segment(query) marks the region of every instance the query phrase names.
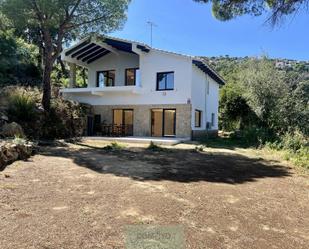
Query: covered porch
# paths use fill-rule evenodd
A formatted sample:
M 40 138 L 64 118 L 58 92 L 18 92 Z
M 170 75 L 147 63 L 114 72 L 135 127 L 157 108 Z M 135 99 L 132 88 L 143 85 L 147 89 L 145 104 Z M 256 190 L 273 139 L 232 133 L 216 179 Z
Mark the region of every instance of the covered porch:
M 78 43 L 62 52 L 61 57 L 69 66 L 70 70 L 68 87 L 61 90 L 61 92 L 67 93 L 100 94 L 113 91 L 118 92 L 133 92 L 137 90 L 141 87 L 140 72 L 140 63 L 139 58 L 142 53 L 148 53 L 151 49 L 143 44 L 131 42 L 121 39 L 97 35 L 93 35 L 82 40 Z M 77 85 L 77 66 L 87 69 L 88 73 L 87 86 L 82 88 Z

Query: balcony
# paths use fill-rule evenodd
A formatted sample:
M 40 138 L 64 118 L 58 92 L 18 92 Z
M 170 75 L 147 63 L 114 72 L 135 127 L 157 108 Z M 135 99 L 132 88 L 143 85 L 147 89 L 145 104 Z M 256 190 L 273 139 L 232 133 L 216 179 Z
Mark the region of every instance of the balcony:
M 141 93 L 142 88 L 139 86 L 132 85 L 134 86 L 118 86 L 100 87 L 96 87 L 76 88 L 64 88 L 59 91 L 62 93 L 69 93 L 86 94 L 97 95 L 101 96 L 107 93 L 122 93 L 141 94 Z

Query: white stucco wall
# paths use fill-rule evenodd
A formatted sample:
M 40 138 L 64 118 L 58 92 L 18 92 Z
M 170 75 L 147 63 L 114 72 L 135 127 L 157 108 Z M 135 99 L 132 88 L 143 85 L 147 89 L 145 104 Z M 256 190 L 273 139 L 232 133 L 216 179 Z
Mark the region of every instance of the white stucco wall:
M 215 121 L 214 126 L 209 127 L 212 130 L 218 130 L 218 114 L 219 88 L 219 84 L 217 83 L 198 68 L 192 64 L 192 114 L 191 125 L 193 130 L 206 130 L 206 122 L 211 122 L 211 116 L 213 112 L 215 115 Z M 202 111 L 202 118 L 201 127 L 195 127 L 195 109 Z M 208 89 L 209 86 L 209 91 Z
M 219 84 L 215 82 L 212 78 L 208 77 L 207 78 L 209 82 L 209 93 L 206 98 L 206 102 L 207 110 L 206 115 L 207 113 L 207 122 L 211 122 L 211 114 L 214 113 L 215 115 L 214 126 L 211 126 L 211 130 L 218 130 L 218 117 L 219 99 Z
M 128 53 L 123 52 L 119 51 L 119 55 L 114 55 L 116 54 L 110 53 L 108 54 L 96 61 L 90 64 L 88 68 L 88 83 L 89 81 L 88 87 L 96 87 L 97 75 L 97 71 L 114 70 L 115 70 L 115 86 L 124 86 L 125 84 L 125 69 L 130 68 L 138 68 L 139 66 L 139 56 L 134 54 Z
M 112 69 L 116 69 L 116 77 L 115 82 L 117 86 L 124 85 L 125 68 L 140 67 L 141 86 L 140 93 L 138 94 L 118 92 L 111 92 L 105 93 L 101 96 L 96 96 L 89 94 L 73 93 L 65 95 L 69 98 L 81 102 L 93 105 L 124 105 L 128 104 L 132 105 L 145 104 L 187 104 L 191 97 L 191 88 L 192 62 L 190 57 L 186 57 L 170 53 L 167 53 L 152 49 L 149 53 L 141 52 L 139 56 L 121 52 L 118 56 L 112 53 L 91 64 L 87 65 L 89 74 L 89 87 L 94 87 L 96 83 L 96 72 L 98 71 Z M 174 90 L 168 91 L 156 91 L 156 80 L 158 72 L 167 72 L 169 71 L 174 71 Z

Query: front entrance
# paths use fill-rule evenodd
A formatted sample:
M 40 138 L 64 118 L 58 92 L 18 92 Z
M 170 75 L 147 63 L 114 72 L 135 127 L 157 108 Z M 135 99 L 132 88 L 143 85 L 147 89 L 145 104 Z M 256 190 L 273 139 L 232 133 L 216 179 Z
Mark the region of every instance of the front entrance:
M 128 136 L 133 136 L 133 110 L 131 109 L 114 109 L 113 112 L 113 125 L 116 125 L 123 126 L 125 130 L 125 135 Z
M 174 109 L 152 109 L 151 112 L 151 135 L 155 137 L 163 137 L 161 136 L 168 137 L 175 136 L 176 134 L 176 110 Z

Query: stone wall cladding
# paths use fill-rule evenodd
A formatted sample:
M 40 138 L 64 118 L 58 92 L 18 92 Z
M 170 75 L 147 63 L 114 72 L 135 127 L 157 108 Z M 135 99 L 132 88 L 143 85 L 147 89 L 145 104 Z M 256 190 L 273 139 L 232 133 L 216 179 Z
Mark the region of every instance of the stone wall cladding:
M 191 104 L 176 104 L 172 105 L 116 105 L 109 105 L 93 106 L 94 114 L 101 114 L 101 120 L 110 125 L 113 121 L 113 109 L 133 109 L 134 120 L 133 127 L 133 136 L 151 136 L 151 109 L 176 109 L 176 137 L 191 137 Z

